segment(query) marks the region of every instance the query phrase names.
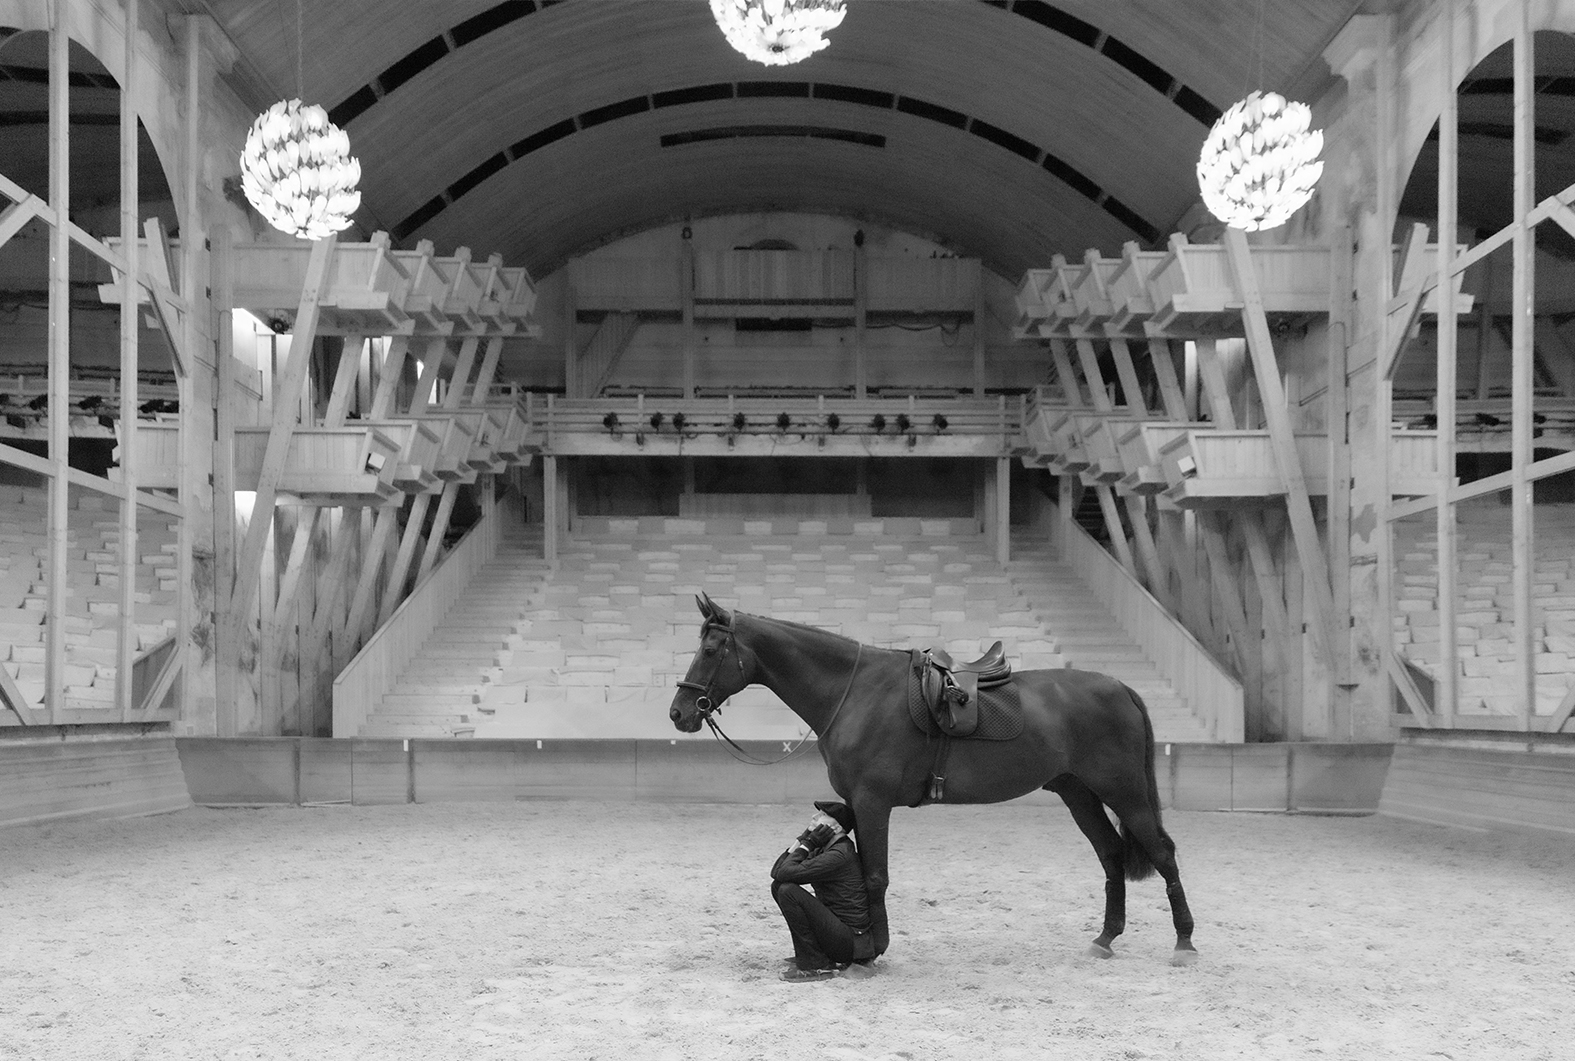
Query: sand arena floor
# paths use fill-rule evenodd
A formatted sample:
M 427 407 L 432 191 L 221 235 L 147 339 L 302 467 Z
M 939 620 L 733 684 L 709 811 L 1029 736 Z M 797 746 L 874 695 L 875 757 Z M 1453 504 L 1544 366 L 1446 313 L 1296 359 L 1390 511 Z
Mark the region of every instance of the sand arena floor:
M 1101 916 L 1102 882 L 1091 851 L 1052 796 L 1001 806 L 900 811 L 893 822 L 892 947 L 873 978 L 788 986 L 774 976 L 790 947 L 767 891 L 767 867 L 804 818 L 799 807 L 666 805 L 572 802 L 190 811 L 147 819 L 0 830 L 0 1057 L 10 1061 L 201 1058 L 736 1059 L 1294 1058 L 1429 1059 L 1567 1058 L 1575 1003 L 1575 843 L 1463 833 L 1387 820 L 1169 813 L 1194 911 L 1201 962 L 1172 969 L 1169 915 L 1157 880 L 1131 886 L 1128 932 L 1110 962 L 1082 956 Z

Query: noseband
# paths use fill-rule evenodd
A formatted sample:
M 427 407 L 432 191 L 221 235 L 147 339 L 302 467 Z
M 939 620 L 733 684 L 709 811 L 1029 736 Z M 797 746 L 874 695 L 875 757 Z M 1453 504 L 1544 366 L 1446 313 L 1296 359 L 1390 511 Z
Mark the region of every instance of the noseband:
M 726 638 L 719 649 L 710 673 L 703 684 L 682 680 L 676 682 L 677 687 L 696 691 L 696 708 L 702 720 L 713 725 L 711 715 L 720 710 L 720 705 L 715 702 L 712 695 L 718 671 L 722 668 L 726 648 L 731 644 L 732 654 L 738 665 L 741 678 L 745 674 L 744 665 L 738 647 L 733 626 L 729 624 L 725 626 L 712 620 L 707 620 L 702 629 L 702 641 L 713 626 L 726 631 Z

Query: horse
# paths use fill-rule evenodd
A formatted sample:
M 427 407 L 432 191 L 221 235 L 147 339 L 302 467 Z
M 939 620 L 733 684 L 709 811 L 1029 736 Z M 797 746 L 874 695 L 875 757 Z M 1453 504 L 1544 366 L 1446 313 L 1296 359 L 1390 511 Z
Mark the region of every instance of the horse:
M 695 597 L 702 616 L 700 643 L 668 714 L 678 731 L 692 733 L 708 722 L 722 737 L 712 717 L 730 696 L 755 683 L 773 690 L 817 735 L 816 746 L 825 762 L 831 787 L 854 811 L 878 955 L 890 946 L 887 911 L 889 820 L 893 808 L 927 802 L 933 754 L 930 739 L 911 722 L 906 705 L 913 658 L 908 651 L 877 648 L 804 624 L 727 610 L 703 594 Z M 1152 724 L 1139 694 L 1110 676 L 1074 669 L 1042 669 L 1014 673 L 1025 721 L 1019 737 L 996 741 L 956 739 L 950 743 L 942 803 L 981 804 L 1006 801 L 1042 788 L 1058 794 L 1091 844 L 1106 875 L 1103 929 L 1088 950 L 1094 957 L 1111 958 L 1113 941 L 1125 930 L 1126 881 L 1146 880 L 1157 869 L 1165 881 L 1176 937 L 1171 963 L 1186 966 L 1198 957 L 1192 939 L 1194 923 L 1181 882 L 1173 842 L 1161 823 Z M 1106 813 L 1107 806 L 1120 822 L 1119 832 Z

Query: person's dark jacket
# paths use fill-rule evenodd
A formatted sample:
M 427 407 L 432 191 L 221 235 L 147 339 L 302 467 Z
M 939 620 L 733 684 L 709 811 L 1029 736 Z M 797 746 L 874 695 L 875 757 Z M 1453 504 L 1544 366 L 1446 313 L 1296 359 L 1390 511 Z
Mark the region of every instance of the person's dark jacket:
M 825 848 L 815 851 L 799 848 L 783 853 L 772 867 L 771 876 L 774 881 L 812 886 L 816 895 L 824 905 L 855 933 L 867 932 L 871 925 L 867 895 L 859 857 L 851 840 L 844 835 Z

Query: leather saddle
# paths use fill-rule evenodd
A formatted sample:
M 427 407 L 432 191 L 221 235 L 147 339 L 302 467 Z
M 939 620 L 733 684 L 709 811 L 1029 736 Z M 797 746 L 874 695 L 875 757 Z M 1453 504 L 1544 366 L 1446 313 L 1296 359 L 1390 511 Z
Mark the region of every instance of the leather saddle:
M 1005 656 L 1003 644 L 998 639 L 981 658 L 967 663 L 956 662 L 943 648 L 925 650 L 922 657 L 921 676 L 922 697 L 931 715 L 944 734 L 965 738 L 974 732 L 979 722 L 979 706 L 978 691 L 1005 683 L 1011 676 L 1011 667 Z

